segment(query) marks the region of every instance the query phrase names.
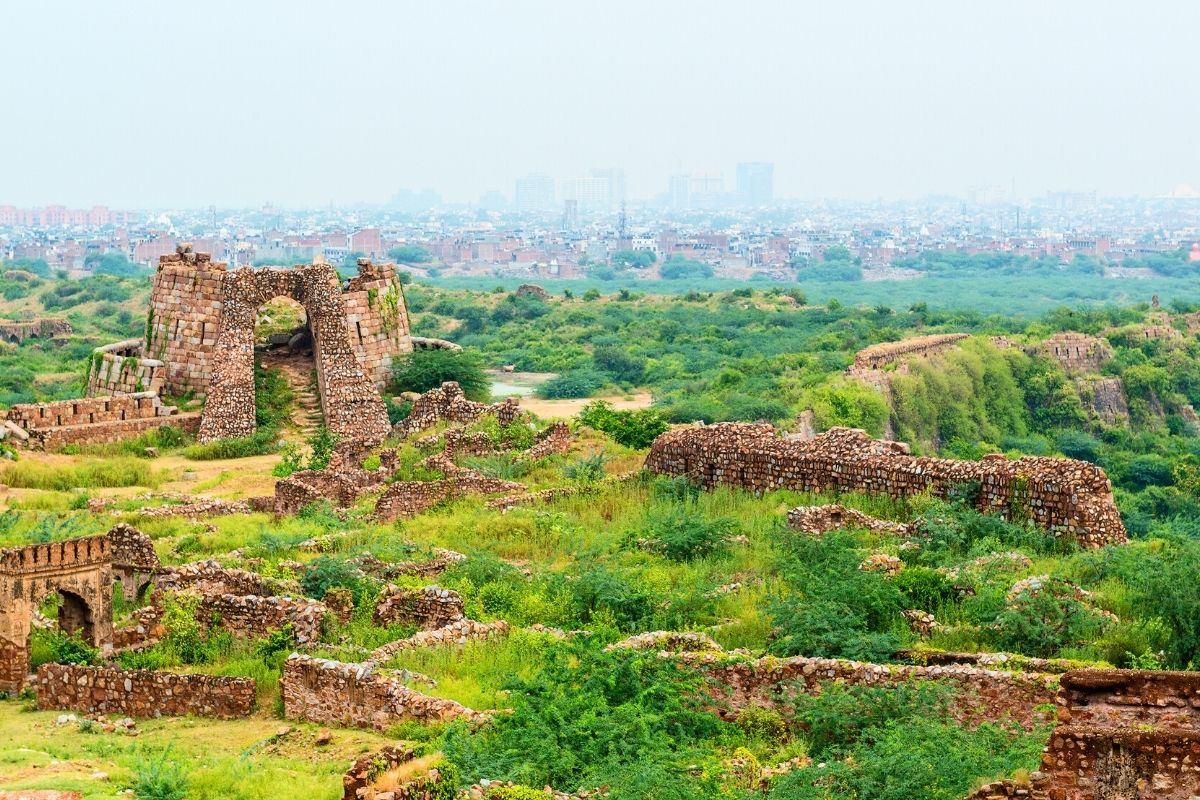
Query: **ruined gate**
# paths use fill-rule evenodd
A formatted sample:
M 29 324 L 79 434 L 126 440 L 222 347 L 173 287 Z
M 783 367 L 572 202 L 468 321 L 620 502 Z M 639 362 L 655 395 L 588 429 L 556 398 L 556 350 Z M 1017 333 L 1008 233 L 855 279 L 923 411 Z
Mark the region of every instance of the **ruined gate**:
M 286 269 L 238 269 L 223 278 L 220 330 L 213 353 L 215 365 L 201 421 L 199 440 L 204 442 L 222 438 L 246 436 L 255 431 L 254 330 L 258 307 L 278 296 L 290 297 L 304 306 L 309 321 L 320 400 L 328 429 L 339 436 L 383 440 L 389 428 L 386 410 L 379 393 L 357 359 L 350 338 L 337 273 L 329 264 L 315 264 Z
M 31 626 L 34 614 L 45 599 L 57 592 L 62 598 L 58 621 L 60 629 L 69 633 L 79 632 L 85 641 L 103 651 L 111 648 L 113 636 L 112 598 L 112 570 L 109 541 L 105 535 L 67 541 L 32 545 L 0 551 L 0 691 L 18 692 L 29 671 Z

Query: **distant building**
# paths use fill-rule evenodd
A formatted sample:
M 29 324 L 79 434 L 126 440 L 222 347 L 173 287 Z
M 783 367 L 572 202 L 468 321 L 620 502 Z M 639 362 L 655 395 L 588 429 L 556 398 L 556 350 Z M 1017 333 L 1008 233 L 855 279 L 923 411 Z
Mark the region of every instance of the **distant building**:
M 350 251 L 359 252 L 370 258 L 381 258 L 384 254 L 381 235 L 379 228 L 363 228 L 350 236 Z
M 774 164 L 767 162 L 744 162 L 737 165 L 736 180 L 736 190 L 739 202 L 743 205 L 754 207 L 770 205 L 773 201 L 773 180 Z
M 517 179 L 515 183 L 515 204 L 518 212 L 523 213 L 542 211 L 555 208 L 555 183 L 553 178 L 542 173 L 532 173 L 524 177 Z

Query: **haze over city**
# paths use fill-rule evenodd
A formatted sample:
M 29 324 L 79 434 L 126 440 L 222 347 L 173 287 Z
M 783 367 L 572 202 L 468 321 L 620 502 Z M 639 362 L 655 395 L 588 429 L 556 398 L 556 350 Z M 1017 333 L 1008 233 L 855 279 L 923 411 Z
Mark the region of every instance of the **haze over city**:
M 731 190 L 738 162 L 773 162 L 775 198 L 908 198 L 934 194 L 965 196 L 976 186 L 1001 186 L 1018 198 L 1065 190 L 1158 197 L 1200 182 L 1192 134 L 1200 113 L 1186 91 L 1198 74 L 1193 45 L 1200 5 L 1097 3 L 748 3 L 341 3 L 298 10 L 294 3 L 10 4 L 4 14 L 7 123 L 0 130 L 0 203 L 134 208 L 279 205 L 297 207 L 386 202 L 399 188 L 434 189 L 448 201 L 474 203 L 491 191 L 511 197 L 515 179 L 532 172 L 568 179 L 599 169 L 624 170 L 631 200 L 663 196 L 673 174 L 720 175 Z

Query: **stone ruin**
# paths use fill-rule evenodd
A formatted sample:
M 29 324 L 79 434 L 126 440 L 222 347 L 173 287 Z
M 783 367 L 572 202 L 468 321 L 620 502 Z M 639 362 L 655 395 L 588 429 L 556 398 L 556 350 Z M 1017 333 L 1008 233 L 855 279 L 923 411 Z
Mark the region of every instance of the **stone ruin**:
M 0 339 L 16 344 L 20 344 L 27 339 L 34 338 L 46 340 L 68 335 L 73 332 L 70 322 L 64 319 L 47 317 L 16 321 L 0 320 Z
M 78 633 L 85 642 L 103 652 L 111 651 L 113 639 L 112 587 L 113 575 L 110 540 L 105 535 L 0 550 L 0 691 L 15 693 L 23 686 L 29 673 L 32 621 L 42 603 L 56 592 L 62 598 L 57 618 L 59 628 L 68 633 Z
M 1056 700 L 1058 724 L 1044 750 L 1040 767 L 1025 780 L 1006 780 L 987 784 L 971 794 L 968 800 L 998 800 L 1019 797 L 1029 800 L 1093 800 L 1100 798 L 1131 800 L 1190 800 L 1200 794 L 1200 674 L 1188 672 L 1113 670 L 1082 670 L 1064 673 Z
M 1112 348 L 1105 339 L 1073 331 L 1067 331 L 1053 335 L 1034 350 L 1054 359 L 1066 372 L 1074 374 L 1099 372 L 1113 357 Z
M 383 488 L 375 506 L 375 515 L 382 520 L 417 514 L 438 503 L 469 494 L 523 494 L 525 486 L 517 482 L 486 477 L 478 471 L 457 465 L 456 458 L 499 452 L 486 434 L 464 432 L 464 427 L 486 416 L 493 416 L 502 427 L 526 423 L 515 397 L 491 405 L 468 400 L 457 383 L 449 381 L 417 397 L 409 417 L 393 426 L 390 435 L 403 441 L 444 421 L 453 426 L 437 435 L 416 440 L 417 447 L 430 449 L 442 443 L 444 450 L 425 459 L 421 465 L 444 475 L 438 480 L 391 480 L 398 469 L 396 448 L 379 452 L 380 467 L 368 471 L 361 466 L 376 442 L 361 437 L 340 442 L 334 449 L 329 465 L 324 469 L 297 472 L 276 483 L 274 498 L 256 499 L 251 505 L 269 507 L 278 515 L 293 514 L 309 504 L 328 501 L 339 507 L 348 507 L 366 494 Z M 556 422 L 537 435 L 531 447 L 520 455 L 523 460 L 534 460 L 570 450 L 571 432 L 566 423 Z
M 201 416 L 196 413 L 180 413 L 176 407 L 164 405 L 156 393 L 138 392 L 128 394 L 29 404 L 14 404 L 7 413 L 4 428 L 9 437 L 34 449 L 55 450 L 73 444 L 118 442 L 164 425 L 170 425 L 192 432 L 199 430 Z
M 855 509 L 848 508 L 838 504 L 816 506 L 800 506 L 787 511 L 787 522 L 789 527 L 806 534 L 817 535 L 845 528 L 862 528 L 870 531 L 905 537 L 911 533 L 911 526 L 901 523 L 876 518 Z
M 1128 541 L 1114 500 L 1109 480 L 1101 468 L 1082 461 L 1040 457 L 1026 457 L 1011 461 L 997 454 L 976 462 L 910 456 L 905 445 L 872 439 L 862 430 L 835 427 L 807 442 L 781 439 L 770 424 L 723 423 L 669 431 L 655 439 L 645 463 L 646 470 L 663 475 L 685 475 L 708 490 L 721 483 L 755 492 L 783 489 L 812 492 L 857 492 L 903 498 L 925 493 L 942 496 L 962 487 L 976 488 L 974 506 L 981 511 L 1000 514 L 1008 518 L 1030 519 L 1045 530 L 1073 537 L 1083 547 L 1096 547 Z
M 378 602 L 374 615 L 375 623 L 382 626 L 398 623 L 414 623 L 424 630 L 440 629 L 465 617 L 463 599 L 457 592 L 435 586 L 428 586 L 421 589 L 404 589 L 394 586 L 388 586 Z
M 121 582 L 124 599 L 132 603 L 143 596 L 145 591 L 162 567 L 150 537 L 127 523 L 118 523 L 106 534 L 109 541 L 114 580 Z
M 914 337 L 893 342 L 885 342 L 870 346 L 857 352 L 851 368 L 859 370 L 877 370 L 903 359 L 914 357 L 926 357 L 942 352 L 955 346 L 959 342 L 970 337 L 965 333 L 954 333 L 950 334 L 937 334 Z

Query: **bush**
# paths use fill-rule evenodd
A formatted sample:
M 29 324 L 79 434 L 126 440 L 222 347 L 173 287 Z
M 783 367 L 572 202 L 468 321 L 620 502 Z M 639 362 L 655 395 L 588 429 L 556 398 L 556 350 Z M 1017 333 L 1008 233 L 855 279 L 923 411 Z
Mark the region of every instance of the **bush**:
M 595 401 L 585 406 L 579 416 L 580 422 L 608 435 L 618 443 L 634 449 L 648 448 L 655 438 L 669 428 L 656 409 L 644 409 L 636 411 L 615 411 L 610 404 L 604 401 Z
M 188 794 L 189 784 L 186 773 L 181 764 L 171 758 L 169 749 L 161 753 L 157 759 L 143 758 L 138 760 L 131 786 L 134 796 L 138 800 L 185 800 Z
M 358 605 L 369 589 L 367 582 L 358 574 L 358 570 L 349 563 L 322 555 L 310 562 L 301 579 L 301 586 L 307 596 L 317 599 L 322 599 L 330 588 L 348 588 L 354 596 L 356 606 Z
M 479 402 L 489 402 L 491 398 L 491 383 L 478 356 L 467 350 L 433 349 L 415 351 L 401 359 L 393 370 L 393 384 L 396 391 L 409 391 L 421 393 L 440 386 L 447 381 L 457 381 L 467 398 Z
M 1096 438 L 1082 431 L 1068 430 L 1059 434 L 1056 441 L 1057 448 L 1067 457 L 1094 463 L 1098 461 L 1101 444 Z
M 43 659 L 33 659 L 41 663 L 89 665 L 95 666 L 101 663 L 99 651 L 85 642 L 78 632 L 72 634 L 57 629 L 33 634 L 35 638 L 41 640 L 39 650 L 45 647 L 46 655 Z M 34 663 L 34 667 L 39 665 Z
M 260 428 L 249 436 L 217 440 L 209 443 L 191 445 L 184 450 L 184 456 L 194 460 L 216 460 L 240 458 L 268 454 L 276 451 L 279 445 L 277 431 L 273 428 Z
M 608 382 L 607 377 L 595 370 L 585 368 L 570 371 L 556 376 L 539 385 L 536 391 L 538 397 L 545 399 L 565 399 L 589 397 Z
M 647 549 L 661 554 L 673 561 L 687 562 L 726 551 L 730 540 L 737 528 L 735 520 L 724 518 L 710 519 L 700 512 L 680 506 L 648 515 L 639 529 L 631 534 L 634 539 L 643 538 Z

